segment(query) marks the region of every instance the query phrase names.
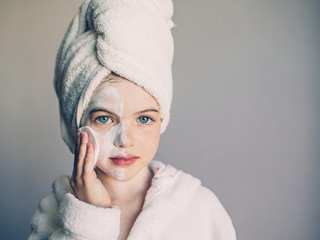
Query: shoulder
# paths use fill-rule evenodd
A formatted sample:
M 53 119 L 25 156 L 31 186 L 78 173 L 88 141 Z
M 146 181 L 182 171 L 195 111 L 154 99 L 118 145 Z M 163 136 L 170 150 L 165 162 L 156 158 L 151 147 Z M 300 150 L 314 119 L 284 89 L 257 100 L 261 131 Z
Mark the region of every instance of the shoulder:
M 201 181 L 197 178 L 189 174 L 182 171 L 179 172 L 181 172 L 175 187 L 185 189 L 183 190 L 187 192 L 190 194 L 184 194 L 189 196 L 189 200 L 193 203 L 194 207 L 198 209 L 204 209 L 206 213 L 207 212 L 226 212 L 222 204 L 219 199 L 213 191 L 206 187 L 202 185 Z
M 32 232 L 30 236 L 29 235 L 29 240 L 34 239 L 47 239 L 51 234 L 54 230 L 58 228 L 58 212 L 59 206 L 65 194 L 72 191 L 69 181 L 70 177 L 68 176 L 61 176 L 55 180 L 52 184 L 52 191 L 46 196 L 41 200 L 31 220 L 31 226 Z
M 199 179 L 191 175 L 180 170 L 172 171 L 170 172 L 175 172 L 176 180 L 168 193 L 169 198 L 172 200 L 183 218 L 187 220 L 189 216 L 192 216 L 192 222 L 196 221 L 199 225 L 203 224 L 200 228 L 206 231 L 211 236 L 216 236 L 216 239 L 225 239 L 232 240 L 236 239 L 235 232 L 231 218 L 214 192 L 202 185 Z M 168 164 L 169 168 L 174 168 L 169 165 Z
M 219 234 L 223 236 L 230 236 L 224 239 L 235 239 L 235 232 L 233 224 L 231 219 L 228 213 L 216 194 L 209 189 L 201 185 L 196 192 L 194 196 L 195 210 L 208 220 L 213 223 L 213 227 L 219 230 Z
M 189 179 L 194 179 L 192 180 L 200 183 L 194 190 L 193 194 L 190 198 L 190 202 L 193 213 L 198 215 L 202 220 L 202 221 L 210 224 L 207 224 L 208 231 L 210 231 L 215 235 L 217 239 L 225 239 L 232 240 L 236 239 L 235 230 L 231 219 L 229 215 L 219 199 L 214 192 L 209 189 L 201 184 L 200 180 L 194 177 L 189 174 L 186 174 Z M 185 175 L 185 173 L 181 175 Z

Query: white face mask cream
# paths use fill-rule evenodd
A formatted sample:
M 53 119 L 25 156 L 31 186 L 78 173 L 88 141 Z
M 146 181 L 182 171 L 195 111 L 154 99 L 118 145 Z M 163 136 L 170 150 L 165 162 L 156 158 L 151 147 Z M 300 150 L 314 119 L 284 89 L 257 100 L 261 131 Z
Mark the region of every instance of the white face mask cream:
M 83 127 L 79 128 L 80 132 L 86 131 L 89 136 L 89 141 L 93 144 L 95 151 L 95 165 L 98 167 L 108 175 L 113 178 L 119 180 L 125 180 L 125 169 L 119 166 L 115 166 L 112 162 L 108 160 L 110 157 L 119 156 L 125 156 L 126 154 L 125 148 L 121 147 L 126 143 L 126 130 L 125 125 L 122 120 L 123 110 L 123 101 L 116 88 L 112 86 L 107 82 L 101 84 L 87 106 L 88 107 L 83 116 Z M 90 116 L 90 112 L 96 109 L 108 110 L 114 113 L 118 116 L 118 122 L 114 123 L 108 131 L 104 130 L 95 130 L 91 127 Z

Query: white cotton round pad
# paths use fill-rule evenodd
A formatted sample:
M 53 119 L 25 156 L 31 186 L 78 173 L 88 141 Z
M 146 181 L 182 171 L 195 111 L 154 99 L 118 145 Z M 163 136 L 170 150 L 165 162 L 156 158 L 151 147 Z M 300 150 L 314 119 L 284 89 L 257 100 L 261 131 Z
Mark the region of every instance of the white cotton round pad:
M 88 126 L 84 126 L 78 129 L 79 132 L 87 132 L 89 137 L 89 142 L 93 144 L 94 148 L 94 164 L 96 165 L 99 154 L 99 144 L 97 140 L 97 138 L 93 130 L 93 129 Z

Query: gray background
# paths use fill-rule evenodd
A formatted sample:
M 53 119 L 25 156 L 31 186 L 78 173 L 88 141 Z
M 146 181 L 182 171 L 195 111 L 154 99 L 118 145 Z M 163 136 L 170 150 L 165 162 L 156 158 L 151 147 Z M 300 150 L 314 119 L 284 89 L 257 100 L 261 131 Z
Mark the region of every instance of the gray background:
M 320 34 L 319 27 L 320 1 L 302 0 L 234 0 L 174 0 L 175 9 L 174 20 L 177 26 L 173 31 L 175 40 L 174 77 L 174 96 L 171 122 L 166 132 L 162 137 L 157 158 L 198 177 L 218 195 L 232 218 L 239 239 L 250 240 L 268 240 L 272 239 L 291 240 L 320 240 L 320 178 L 319 172 L 320 115 L 319 46 Z M 50 191 L 50 184 L 57 177 L 71 172 L 73 158 L 59 136 L 58 107 L 52 84 L 55 54 L 68 25 L 81 1 L 50 0 L 0 0 L 0 71 L 1 75 L 0 88 L 0 156 L 1 160 L 0 175 L 0 239 L 26 239 L 29 233 L 29 221 L 40 199 Z

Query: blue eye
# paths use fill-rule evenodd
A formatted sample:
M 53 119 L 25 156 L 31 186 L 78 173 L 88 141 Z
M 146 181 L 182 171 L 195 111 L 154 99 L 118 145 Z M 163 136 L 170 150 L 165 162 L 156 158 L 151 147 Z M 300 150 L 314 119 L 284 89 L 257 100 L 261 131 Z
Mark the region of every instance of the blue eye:
M 96 121 L 100 122 L 98 123 L 106 124 L 112 122 L 112 119 L 108 116 L 100 116 L 96 118 Z
M 149 124 L 151 120 L 152 121 L 153 121 L 150 117 L 146 116 L 142 116 L 138 118 L 139 122 L 143 124 Z

